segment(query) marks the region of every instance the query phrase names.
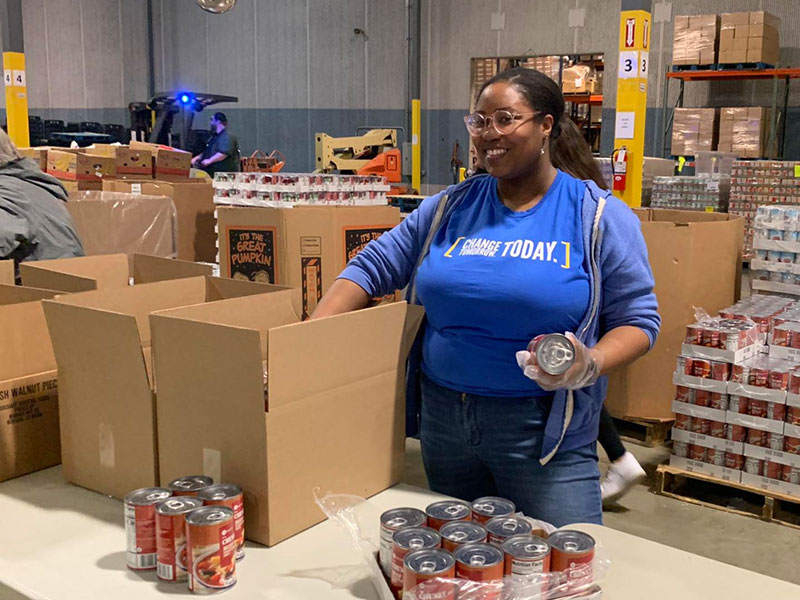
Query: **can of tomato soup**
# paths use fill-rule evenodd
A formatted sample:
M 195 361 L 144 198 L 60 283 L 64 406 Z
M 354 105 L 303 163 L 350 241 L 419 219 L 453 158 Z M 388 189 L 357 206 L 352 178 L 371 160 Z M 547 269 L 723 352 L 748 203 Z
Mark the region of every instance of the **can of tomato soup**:
M 496 517 L 488 522 L 486 526 L 488 533 L 488 543 L 501 547 L 504 541 L 511 537 L 519 535 L 527 535 L 531 534 L 533 528 L 531 523 L 526 519 L 519 517 Z
M 387 577 L 391 577 L 392 549 L 392 537 L 395 532 L 405 528 L 414 527 L 421 527 L 426 525 L 427 517 L 425 513 L 418 509 L 407 507 L 402 507 L 385 511 L 380 518 L 380 541 L 379 558 L 382 570 Z
M 593 564 L 596 542 L 591 536 L 582 532 L 571 530 L 560 530 L 551 534 L 548 540 L 551 546 L 551 571 L 564 572 L 569 581 L 589 579 L 593 574 Z
M 209 506 L 224 506 L 230 508 L 233 512 L 236 543 L 236 561 L 243 559 L 245 554 L 244 549 L 245 536 L 244 523 L 244 516 L 243 493 L 241 488 L 234 484 L 216 484 L 205 488 L 198 492 L 198 498 L 203 500 L 204 505 Z
M 509 500 L 497 497 L 481 497 L 472 502 L 472 520 L 485 525 L 491 519 L 497 517 L 506 517 L 514 514 L 516 510 L 516 505 Z
M 163 500 L 156 505 L 157 559 L 157 575 L 160 580 L 171 582 L 183 582 L 187 580 L 185 520 L 186 514 L 204 505 L 201 499 L 186 496 L 184 497 L 174 497 Z
M 450 552 L 440 549 L 411 551 L 404 559 L 403 574 L 403 595 L 407 594 L 410 590 L 414 590 L 414 596 L 416 600 L 456 600 L 456 584 L 451 580 L 455 578 L 455 559 Z
M 485 583 L 492 582 L 501 582 L 504 574 L 504 552 L 496 546 L 484 543 L 462 545 L 455 553 L 456 567 L 456 574 L 458 578 Z M 500 587 L 495 590 L 491 590 L 480 598 L 499 598 Z
M 428 527 L 438 531 L 445 523 L 453 521 L 471 521 L 472 509 L 471 505 L 465 502 L 456 500 L 447 500 L 430 504 L 426 509 Z
M 192 475 L 176 479 L 169 483 L 167 487 L 169 488 L 173 496 L 195 496 L 201 490 L 214 484 L 213 478 L 202 475 Z
M 528 535 L 519 535 L 506 539 L 502 546 L 504 554 L 504 575 L 530 575 L 549 572 L 551 549 L 549 543 L 540 537 Z
M 736 470 L 742 470 L 744 465 L 744 456 L 740 454 L 730 453 L 732 452 L 725 452 L 725 467 L 729 469 Z
M 397 596 L 402 594 L 404 578 L 404 561 L 406 556 L 412 552 L 419 550 L 432 550 L 440 547 L 441 537 L 438 532 L 428 527 L 415 527 L 402 529 L 394 533 L 393 538 L 390 583 L 393 592 Z
M 189 591 L 200 594 L 210 594 L 228 589 L 236 583 L 236 563 L 235 559 L 236 543 L 233 510 L 225 506 L 203 506 L 192 511 L 186 515 L 187 561 Z
M 442 538 L 442 548 L 452 553 L 462 545 L 470 543 L 486 542 L 488 533 L 484 526 L 479 523 L 466 521 L 457 521 L 444 524 L 439 532 Z
M 157 557 L 156 504 L 170 497 L 171 493 L 169 489 L 152 487 L 139 489 L 126 495 L 124 499 L 124 516 L 126 535 L 126 561 L 128 568 L 135 571 L 156 569 Z

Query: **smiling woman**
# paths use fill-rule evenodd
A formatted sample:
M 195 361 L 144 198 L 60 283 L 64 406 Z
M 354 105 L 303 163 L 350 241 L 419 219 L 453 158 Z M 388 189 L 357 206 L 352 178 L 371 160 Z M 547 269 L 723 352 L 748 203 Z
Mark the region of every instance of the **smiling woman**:
M 402 224 L 370 244 L 352 260 L 317 307 L 312 319 L 364 307 L 370 299 L 407 287 L 409 301 L 423 304 L 428 318 L 409 363 L 407 399 L 409 434 L 419 433 L 427 478 L 432 490 L 467 500 L 498 495 L 511 499 L 524 514 L 562 526 L 573 522 L 601 522 L 601 502 L 596 447 L 599 416 L 606 389 L 605 371 L 644 355 L 655 339 L 660 325 L 648 259 L 638 219 L 626 206 L 593 183 L 579 180 L 553 167 L 550 154 L 552 140 L 558 137 L 565 103 L 557 84 L 537 71 L 517 67 L 491 78 L 480 91 L 474 112 L 464 120 L 487 175 L 473 177 L 425 201 Z M 575 364 L 560 376 L 544 374 L 525 349 L 537 335 L 567 332 L 575 349 Z

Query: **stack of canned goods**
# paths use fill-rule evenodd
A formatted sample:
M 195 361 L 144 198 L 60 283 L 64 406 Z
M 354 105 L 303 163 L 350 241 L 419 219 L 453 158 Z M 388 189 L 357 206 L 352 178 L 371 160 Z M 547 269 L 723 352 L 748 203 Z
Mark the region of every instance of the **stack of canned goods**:
M 759 330 L 755 323 L 751 320 L 729 319 L 711 319 L 687 325 L 686 330 L 685 343 L 700 346 L 735 351 L 757 343 Z
M 156 570 L 159 580 L 170 582 L 187 582 L 190 592 L 205 594 L 226 590 L 236 583 L 236 562 L 244 557 L 244 514 L 242 489 L 232 484 L 215 484 L 211 478 L 204 476 L 188 476 L 174 480 L 165 488 L 143 488 L 130 493 L 123 499 L 127 542 L 126 557 L 128 568 L 138 571 Z
M 385 177 L 376 175 L 362 176 L 352 175 L 271 173 L 236 172 L 238 173 L 216 173 L 213 181 L 215 204 L 286 208 L 298 205 L 322 205 L 326 206 L 345 205 L 367 206 L 374 205 L 386 205 L 388 201 L 386 194 L 391 189 Z
M 591 580 L 595 543 L 589 535 L 575 531 L 557 531 L 549 535 L 542 525 L 516 514 L 515 504 L 507 499 L 486 496 L 471 503 L 455 500 L 448 500 L 430 504 L 425 511 L 407 507 L 388 510 L 381 515 L 379 561 L 383 572 L 397 598 L 413 588 L 424 589 L 424 597 L 453 600 L 457 597 L 457 587 L 453 579 L 463 579 L 491 584 L 501 582 L 504 576 L 526 575 L 554 572 L 565 572 L 568 580 L 585 582 Z M 499 587 L 488 592 L 487 598 L 500 598 Z
M 727 212 L 730 194 L 731 178 L 726 175 L 716 174 L 712 176 L 657 176 L 653 178 L 653 185 L 650 206 L 654 208 L 661 208 L 721 212 Z
M 757 280 L 796 285 L 800 285 L 800 268 L 793 265 L 800 265 L 800 206 L 771 205 L 758 207 L 754 222 L 754 243 L 753 258 L 761 262 L 754 275 Z

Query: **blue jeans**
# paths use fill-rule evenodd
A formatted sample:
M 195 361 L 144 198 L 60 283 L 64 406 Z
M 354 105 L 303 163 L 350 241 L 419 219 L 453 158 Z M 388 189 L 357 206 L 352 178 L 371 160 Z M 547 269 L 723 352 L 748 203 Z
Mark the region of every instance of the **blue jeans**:
M 423 461 L 430 488 L 436 492 L 470 501 L 482 496 L 497 495 L 512 500 L 525 515 L 548 522 L 558 527 L 574 523 L 602 523 L 602 507 L 596 449 L 596 442 L 572 451 L 558 452 L 544 467 L 539 461 L 545 425 L 549 411 L 550 396 L 538 398 L 499 398 L 464 394 L 438 385 L 422 375 L 422 397 L 420 435 Z

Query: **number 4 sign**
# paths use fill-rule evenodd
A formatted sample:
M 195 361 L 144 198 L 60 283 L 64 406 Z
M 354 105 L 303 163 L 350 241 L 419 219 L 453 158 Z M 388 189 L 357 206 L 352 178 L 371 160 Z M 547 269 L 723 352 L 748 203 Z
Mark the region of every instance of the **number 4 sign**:
M 26 87 L 26 83 L 25 72 L 24 70 L 15 70 L 12 72 L 13 78 L 13 83 L 12 85 L 20 87 Z
M 4 70 L 4 85 L 7 87 L 12 85 L 13 78 L 12 75 L 12 71 L 10 70 Z

